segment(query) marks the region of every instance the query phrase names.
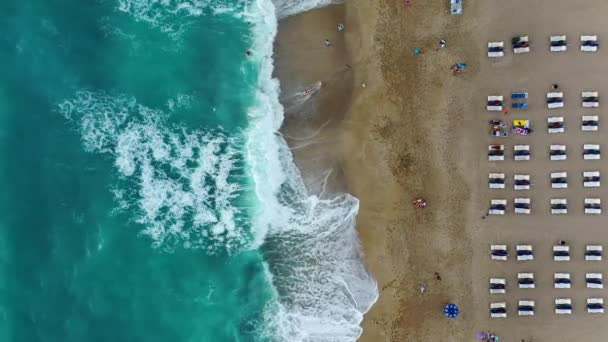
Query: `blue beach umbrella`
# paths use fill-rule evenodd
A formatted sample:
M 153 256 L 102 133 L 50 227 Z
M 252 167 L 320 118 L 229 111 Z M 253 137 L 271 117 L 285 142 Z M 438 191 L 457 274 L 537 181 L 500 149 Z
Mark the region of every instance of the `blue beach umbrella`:
M 457 305 L 452 303 L 449 303 L 445 306 L 444 311 L 446 317 L 451 318 L 455 318 L 458 316 L 459 310 L 458 306 Z

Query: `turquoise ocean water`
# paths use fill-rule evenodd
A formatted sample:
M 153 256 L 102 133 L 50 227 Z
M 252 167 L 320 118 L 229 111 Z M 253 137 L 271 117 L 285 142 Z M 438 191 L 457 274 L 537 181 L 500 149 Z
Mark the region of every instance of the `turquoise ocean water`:
M 270 1 L 216 0 L 212 1 L 144 0 L 4 0 L 0 4 L 0 127 L 3 190 L 0 197 L 0 341 L 352 341 L 360 334 L 360 319 L 377 298 L 376 284 L 362 266 L 354 224 L 358 201 L 346 193 L 328 201 L 307 195 L 287 147 L 276 131 L 283 120 L 277 81 L 272 79 L 272 47 L 278 14 Z

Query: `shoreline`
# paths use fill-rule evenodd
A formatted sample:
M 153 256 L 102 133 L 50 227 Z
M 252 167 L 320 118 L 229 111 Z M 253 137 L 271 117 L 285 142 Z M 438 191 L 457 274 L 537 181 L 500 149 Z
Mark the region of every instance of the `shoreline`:
M 447 300 L 462 303 L 461 308 L 470 311 L 471 252 L 465 202 L 469 195 L 462 162 L 453 157 L 463 144 L 462 113 L 466 109 L 473 90 L 464 86 L 469 74 L 452 77 L 448 65 L 461 58 L 473 63 L 471 43 L 461 37 L 472 25 L 471 18 L 453 17 L 443 11 L 444 4 L 422 5 L 409 9 L 402 4 L 381 0 L 371 2 L 352 0 L 345 3 L 314 10 L 281 20 L 275 45 L 275 77 L 280 78 L 282 94 L 288 95 L 320 80 L 324 85 L 307 103 L 306 108 L 294 108 L 283 99 L 286 120 L 281 131 L 293 152 L 295 161 L 303 176 L 309 192 L 322 197 L 347 192 L 360 199 L 357 227 L 366 268 L 377 281 L 380 297 L 364 317 L 362 341 L 414 341 L 452 337 L 454 342 L 465 340 L 472 329 L 472 315 L 462 314 L 458 321 L 446 322 L 440 310 Z M 410 200 L 423 195 L 431 205 L 430 209 L 418 212 L 411 207 Z M 448 47 L 439 51 L 432 51 L 440 38 L 448 40 Z M 424 55 L 413 57 L 407 54 L 414 47 L 421 47 Z M 322 41 L 327 38 L 333 42 L 331 47 L 325 48 Z M 345 31 L 339 32 L 335 25 L 345 23 Z M 420 284 L 425 286 L 425 294 L 420 294 Z M 441 281 L 435 280 L 435 272 L 440 273 Z M 446 32 L 440 37 L 432 32 Z

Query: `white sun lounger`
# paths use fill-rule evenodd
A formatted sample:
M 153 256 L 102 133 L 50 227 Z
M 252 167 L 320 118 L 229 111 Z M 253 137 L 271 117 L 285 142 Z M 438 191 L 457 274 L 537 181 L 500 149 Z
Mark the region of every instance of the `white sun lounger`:
M 585 256 L 585 260 L 588 261 L 600 261 L 602 260 L 603 248 L 601 245 L 587 245 L 586 247 Z
M 506 293 L 506 280 L 503 278 L 491 278 L 490 281 L 490 289 L 489 287 L 490 294 L 502 294 Z
M 496 145 L 489 145 L 488 148 L 488 160 L 491 161 L 503 161 L 504 159 L 504 145 L 500 145 L 494 144 Z M 494 146 L 498 146 L 498 148 L 494 150 Z
M 554 36 L 550 36 L 550 51 L 553 52 L 565 52 L 567 49 L 566 40 L 566 36 L 564 35 L 558 35 Z
M 493 215 L 504 215 L 506 210 L 507 200 L 503 199 L 493 199 L 492 198 L 490 207 L 488 211 L 488 214 Z
M 488 96 L 487 99 L 487 111 L 502 111 L 503 107 L 503 96 L 499 96 L 493 95 L 495 96 Z
M 530 188 L 530 176 L 528 175 L 521 175 L 517 174 L 519 175 L 514 175 L 514 190 L 529 190 Z
M 581 35 L 580 39 L 581 43 L 581 48 L 580 46 L 581 51 L 586 52 L 596 52 L 598 49 L 597 35 Z
M 564 122 L 564 118 L 562 117 L 549 117 L 547 120 L 548 132 L 553 134 L 556 133 L 564 133 L 565 131 Z
M 547 93 L 547 105 L 549 109 L 562 108 L 564 107 L 563 96 L 563 92 L 551 92 Z
M 585 214 L 600 214 L 602 213 L 601 204 L 601 199 L 597 198 L 585 198 L 584 201 L 584 210 Z
M 584 160 L 599 160 L 600 158 L 600 145 L 598 144 L 584 144 L 583 147 L 583 154 Z
M 533 316 L 534 314 L 535 305 L 535 301 L 529 300 L 519 300 L 518 303 L 518 315 L 521 316 Z
M 586 273 L 586 287 L 588 288 L 599 289 L 603 289 L 603 280 L 602 273 Z
M 515 198 L 514 201 L 514 212 L 517 214 L 530 214 L 531 212 L 530 203 L 531 203 L 529 198 Z
M 571 314 L 572 312 L 572 302 L 570 298 L 559 298 L 555 299 L 555 313 L 558 314 Z
M 526 161 L 530 160 L 530 146 L 528 145 L 514 145 L 514 157 L 515 161 Z
M 596 115 L 583 115 L 582 118 L 582 124 L 581 129 L 584 131 L 597 131 L 599 126 L 599 117 Z
M 551 145 L 550 146 L 550 160 L 554 161 L 565 160 L 567 159 L 566 149 L 566 145 L 563 145 L 553 144 Z
M 490 303 L 490 314 L 492 318 L 506 318 L 507 316 L 506 302 L 498 302 L 494 303 Z
M 507 259 L 507 245 L 491 245 L 491 259 L 493 260 L 506 261 Z
M 551 214 L 567 214 L 567 199 L 552 199 L 550 200 L 551 206 Z
M 570 273 L 554 273 L 554 288 L 559 289 L 567 289 L 571 288 L 571 282 Z
M 535 284 L 534 275 L 533 273 L 518 273 L 518 287 L 522 289 L 531 289 L 535 288 Z
M 500 41 L 498 42 L 489 42 L 488 45 L 488 57 L 490 58 L 494 58 L 503 57 L 504 55 L 504 42 Z
M 517 260 L 520 261 L 529 261 L 533 260 L 534 256 L 533 253 L 533 249 L 532 245 L 518 245 L 516 246 L 517 256 Z
M 561 245 L 557 245 L 553 246 L 553 257 L 554 261 L 570 261 L 570 259 L 569 246 Z
M 513 45 L 513 49 L 514 53 L 518 54 L 521 53 L 526 53 L 530 52 L 530 48 L 529 46 L 521 47 L 515 47 L 515 45 Z M 528 36 L 515 37 L 518 38 L 519 42 L 529 42 L 529 40 Z
M 489 176 L 489 188 L 494 189 L 504 189 L 505 187 L 505 174 L 503 173 L 490 173 Z
M 583 183 L 584 187 L 600 187 L 601 184 L 600 173 L 599 171 L 587 171 L 583 172 Z
M 597 314 L 595 313 L 603 314 L 604 312 L 604 302 L 603 298 L 588 298 L 587 301 L 587 311 L 588 313 Z
M 599 107 L 599 93 L 597 92 L 582 92 L 582 107 L 587 108 L 595 108 Z
M 557 189 L 563 189 L 568 188 L 567 177 L 567 172 L 554 172 L 552 173 L 551 174 L 551 184 L 552 188 Z

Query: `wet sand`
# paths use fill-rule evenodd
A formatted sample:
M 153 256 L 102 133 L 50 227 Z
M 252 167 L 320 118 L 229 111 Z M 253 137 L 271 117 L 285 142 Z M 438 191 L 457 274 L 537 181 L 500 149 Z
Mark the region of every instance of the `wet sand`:
M 601 80 L 608 66 L 602 53 L 581 54 L 578 42 L 581 33 L 608 37 L 602 18 L 608 11 L 608 4 L 592 1 L 582 4 L 559 0 L 544 5 L 520 0 L 465 3 L 464 16 L 450 16 L 446 2 L 419 2 L 407 8 L 401 1 L 375 0 L 351 0 L 342 5 L 333 6 L 286 19 L 281 24 L 277 44 L 277 72 L 286 96 L 322 80 L 324 86 L 303 106 L 291 106 L 286 98 L 286 123 L 283 131 L 312 192 L 319 194 L 348 191 L 360 199 L 358 229 L 369 270 L 377 280 L 381 297 L 364 318 L 362 341 L 472 341 L 477 330 L 493 330 L 501 336 L 501 341 L 541 340 L 572 341 L 576 336 L 587 341 L 600 341 L 607 332 L 602 317 L 592 317 L 583 311 L 586 298 L 594 294 L 602 298 L 603 290 L 586 290 L 583 273 L 601 270 L 604 265 L 582 262 L 585 243 L 608 241 L 602 218 L 583 215 L 583 197 L 601 197 L 602 192 L 583 189 L 581 171 L 608 172 L 607 157 L 599 161 L 582 161 L 582 143 L 600 143 L 605 149 L 601 115 L 598 110 L 582 111 L 579 92 L 592 89 L 608 95 Z M 513 109 L 506 119 L 529 118 L 536 131 L 532 136 L 498 139 L 488 136 L 488 119 L 503 117 L 485 112 L 485 96 L 499 93 L 506 97 L 516 90 L 528 91 L 530 108 L 520 113 Z M 489 61 L 485 54 L 487 41 L 503 40 L 509 50 L 511 36 L 529 34 L 532 52 L 522 56 L 509 53 L 500 61 Z M 558 83 L 566 97 L 564 110 L 547 110 L 544 99 L 552 83 Z M 551 246 L 562 238 L 572 247 L 573 262 L 558 265 L 551 258 Z M 536 254 L 534 261 L 524 265 L 513 262 L 515 243 L 533 243 Z M 492 198 L 508 198 L 510 208 L 506 216 L 482 219 Z M 552 300 L 559 296 L 572 297 L 575 308 L 573 315 L 558 318 L 553 312 Z M 512 258 L 504 264 L 489 261 L 489 244 L 508 243 Z M 570 43 L 565 54 L 550 54 L 548 41 L 549 34 L 566 34 Z M 538 284 L 535 290 L 526 291 L 515 288 L 517 272 L 534 271 Z M 580 129 L 581 114 L 600 114 L 600 132 L 583 134 Z M 504 162 L 488 163 L 486 154 L 488 143 L 505 143 L 507 156 Z M 552 273 L 561 271 L 573 273 L 573 289 L 553 290 Z M 527 318 L 517 318 L 516 305 L 519 299 L 535 299 L 538 314 Z M 513 197 L 531 197 L 533 215 L 517 216 L 512 213 Z M 559 217 L 549 214 L 549 198 L 568 197 L 569 215 Z M 546 131 L 546 117 L 565 116 L 567 129 L 565 134 L 549 135 Z M 550 189 L 549 172 L 567 170 L 570 184 L 567 190 Z M 511 191 L 513 173 L 531 174 L 533 185 L 531 191 Z M 564 162 L 548 161 L 548 147 L 552 143 L 567 144 L 569 158 Z M 512 162 L 512 146 L 516 143 L 532 145 L 532 161 Z M 510 316 L 506 319 L 489 319 L 489 302 L 506 300 Z M 507 190 L 489 190 L 487 184 L 488 172 L 506 172 Z M 489 277 L 507 277 L 507 296 L 488 294 Z M 440 309 L 450 300 L 460 304 L 461 314 L 457 320 L 447 320 Z M 468 63 L 468 70 L 457 76 L 450 74 L 449 65 L 459 61 Z M 428 209 L 415 210 L 409 202 L 420 195 L 430 201 Z M 446 48 L 435 51 L 441 37 L 447 40 Z M 335 26 L 342 21 L 347 27 L 340 33 Z M 422 49 L 422 55 L 412 56 L 414 47 Z M 322 45 L 325 38 L 332 40 L 332 47 Z M 555 20 L 567 13 L 569 20 Z

